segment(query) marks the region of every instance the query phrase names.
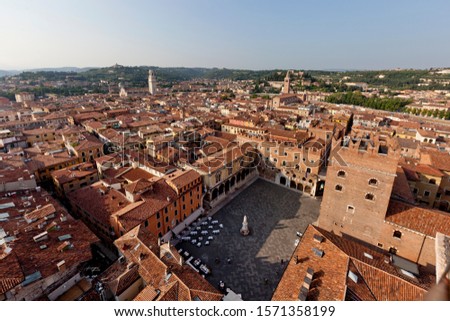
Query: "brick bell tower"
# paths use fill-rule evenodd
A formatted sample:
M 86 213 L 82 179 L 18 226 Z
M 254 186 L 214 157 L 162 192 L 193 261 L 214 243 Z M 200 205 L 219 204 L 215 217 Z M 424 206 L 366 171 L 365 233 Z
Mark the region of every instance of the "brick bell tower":
M 289 94 L 290 90 L 290 77 L 289 75 L 290 71 L 288 70 L 286 75 L 284 79 L 284 83 L 282 91 L 283 94 Z

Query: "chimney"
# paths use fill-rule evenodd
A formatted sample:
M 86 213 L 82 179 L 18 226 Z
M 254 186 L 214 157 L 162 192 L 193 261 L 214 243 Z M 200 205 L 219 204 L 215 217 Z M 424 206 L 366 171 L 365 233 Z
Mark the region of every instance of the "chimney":
M 66 270 L 66 264 L 65 260 L 63 260 L 59 262 L 58 261 L 57 266 L 58 270 L 61 271 L 61 272 Z

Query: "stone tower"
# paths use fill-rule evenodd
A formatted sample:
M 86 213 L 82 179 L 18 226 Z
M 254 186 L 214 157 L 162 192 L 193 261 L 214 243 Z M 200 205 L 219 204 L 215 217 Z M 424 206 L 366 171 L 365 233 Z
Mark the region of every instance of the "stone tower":
M 148 80 L 149 92 L 152 95 L 156 94 L 156 80 L 154 72 L 151 70 L 149 70 Z
M 345 136 L 343 140 L 337 141 L 337 147 L 332 150 L 330 157 L 330 164 L 327 169 L 326 182 L 318 223 L 320 227 L 340 235 L 345 234 L 355 237 L 369 243 L 376 245 L 380 242 L 381 233 L 396 175 L 399 153 L 394 141 L 376 136 L 365 134 L 358 137 Z
M 283 94 L 289 94 L 290 90 L 290 78 L 289 73 L 290 71 L 288 70 L 286 75 L 284 79 L 284 83 L 282 91 Z

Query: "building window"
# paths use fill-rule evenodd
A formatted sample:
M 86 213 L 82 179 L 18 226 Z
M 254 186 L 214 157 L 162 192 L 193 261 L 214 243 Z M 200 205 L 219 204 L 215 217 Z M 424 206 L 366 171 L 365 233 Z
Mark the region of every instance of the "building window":
M 342 170 L 340 170 L 337 172 L 337 176 L 341 178 L 345 178 L 346 176 L 346 172 Z
M 365 199 L 368 200 L 373 201 L 375 197 L 374 194 L 370 193 L 368 193 L 365 195 Z
M 428 191 L 424 191 L 423 195 L 426 197 L 430 196 L 430 192 Z
M 436 180 L 434 179 L 430 179 L 429 181 L 429 185 L 430 184 L 436 185 Z
M 178 214 L 178 211 L 176 209 L 175 211 L 175 216 L 179 215 Z
M 145 220 L 144 226 L 147 227 L 148 227 L 148 220 Z
M 183 203 L 183 207 L 182 207 L 184 211 L 186 207 Z
M 348 213 L 352 213 L 352 215 L 355 211 L 355 210 L 354 206 L 348 205 L 347 207 L 347 211 Z
M 168 208 L 166 208 L 168 207 L 164 208 L 164 213 L 166 213 L 167 215 L 168 211 Z
M 161 225 L 161 223 L 159 221 L 157 224 L 157 228 L 160 229 Z
M 413 194 L 417 194 L 418 193 L 418 189 L 417 188 L 413 188 Z
M 381 243 L 376 244 L 379 246 L 377 247 L 383 248 L 383 244 Z
M 167 215 L 165 218 L 165 222 L 168 222 L 169 221 L 169 217 Z
M 374 178 L 371 178 L 369 181 L 369 185 L 372 186 L 377 186 L 378 184 L 378 180 Z
M 342 191 L 343 190 L 343 186 L 338 184 L 335 186 L 335 190 L 338 191 Z
M 221 179 L 221 173 L 222 172 L 218 171 L 215 176 L 216 182 L 217 183 L 219 183 Z
M 394 255 L 397 254 L 397 249 L 394 247 L 390 247 L 389 249 L 389 253 L 394 254 Z
M 156 219 L 160 219 L 160 213 L 158 213 L 160 212 L 156 213 Z
M 393 234 L 393 236 L 394 238 L 401 239 L 402 235 L 402 232 L 397 230 L 395 230 Z

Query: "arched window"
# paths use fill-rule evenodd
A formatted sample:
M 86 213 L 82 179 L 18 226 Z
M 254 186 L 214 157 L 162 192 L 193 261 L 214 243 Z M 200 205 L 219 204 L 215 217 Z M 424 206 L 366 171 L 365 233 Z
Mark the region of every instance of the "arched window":
M 436 180 L 434 179 L 430 179 L 429 182 L 429 184 L 431 184 L 435 185 L 436 184 Z
M 365 195 L 365 199 L 368 200 L 373 201 L 375 197 L 374 194 L 370 193 L 368 193 Z
M 345 178 L 346 176 L 346 172 L 342 170 L 340 170 L 337 172 L 337 176 L 341 178 Z
M 395 230 L 393 234 L 393 237 L 396 238 L 401 239 L 402 235 L 402 232 L 397 230 Z
M 378 184 L 378 180 L 374 178 L 372 178 L 370 179 L 368 184 L 371 186 L 377 186 Z
M 335 190 L 338 191 L 342 191 L 343 190 L 343 186 L 338 184 L 335 186 Z

